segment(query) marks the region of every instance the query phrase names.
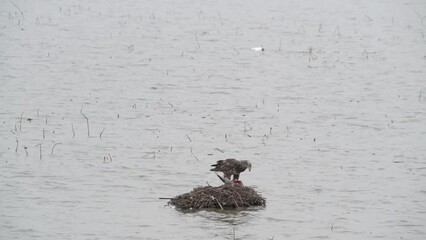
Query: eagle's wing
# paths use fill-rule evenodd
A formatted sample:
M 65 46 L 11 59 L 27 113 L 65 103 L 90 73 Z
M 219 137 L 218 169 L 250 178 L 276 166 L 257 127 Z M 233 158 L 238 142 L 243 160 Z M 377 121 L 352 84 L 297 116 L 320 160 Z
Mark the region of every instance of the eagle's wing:
M 211 171 L 219 171 L 224 173 L 224 177 L 231 179 L 231 177 L 232 175 L 237 173 L 236 171 L 236 167 L 238 163 L 238 161 L 234 159 L 228 159 L 224 160 L 220 160 L 216 162 L 218 163 L 212 165 L 214 168 L 211 169 Z
M 247 168 L 248 167 L 240 162 L 237 162 L 235 165 L 235 169 L 236 173 L 240 173 L 245 171 Z

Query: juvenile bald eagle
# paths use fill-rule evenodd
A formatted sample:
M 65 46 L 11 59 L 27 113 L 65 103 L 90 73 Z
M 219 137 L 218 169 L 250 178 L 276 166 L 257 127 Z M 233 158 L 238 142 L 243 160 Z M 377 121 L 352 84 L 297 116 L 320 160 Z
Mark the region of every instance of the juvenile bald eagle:
M 225 160 L 218 160 L 216 164 L 210 165 L 215 168 L 210 169 L 210 171 L 217 171 L 222 172 L 224 173 L 224 177 L 230 180 L 232 175 L 233 176 L 233 180 L 238 180 L 239 178 L 239 174 L 244 171 L 248 168 L 250 172 L 252 166 L 250 162 L 246 160 L 241 160 L 241 161 L 234 159 L 227 159 Z

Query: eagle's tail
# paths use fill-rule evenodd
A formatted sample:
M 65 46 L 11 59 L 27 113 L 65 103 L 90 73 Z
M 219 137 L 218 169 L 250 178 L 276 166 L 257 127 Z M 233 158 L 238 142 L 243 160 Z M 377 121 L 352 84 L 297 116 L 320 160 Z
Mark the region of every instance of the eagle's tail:
M 219 171 L 218 166 L 218 164 L 213 164 L 210 166 L 214 168 L 210 169 L 210 171 Z
M 211 165 L 212 167 L 216 167 L 222 164 L 223 162 L 223 160 L 218 160 L 216 163 Z
M 221 181 L 226 184 L 227 183 L 231 183 L 233 182 L 229 179 L 225 177 L 223 177 L 219 175 L 216 173 L 216 174 Z

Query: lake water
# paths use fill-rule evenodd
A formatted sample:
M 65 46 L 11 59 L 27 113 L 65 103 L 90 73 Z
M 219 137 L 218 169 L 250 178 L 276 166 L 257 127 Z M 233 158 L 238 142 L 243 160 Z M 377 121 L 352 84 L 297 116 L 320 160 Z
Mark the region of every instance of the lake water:
M 381 1 L 195 1 L 41 1 L 3 0 L 0 6 L 0 239 L 300 239 L 426 239 L 426 4 L 423 0 Z M 221 181 L 208 169 L 215 161 L 230 157 L 252 160 L 253 170 L 240 176 L 244 184 L 253 187 L 268 200 L 265 208 L 234 212 L 210 211 L 183 212 L 169 206 L 159 197 L 171 197 L 188 192 L 197 186 L 220 185 Z M 265 52 L 254 52 L 251 47 L 265 47 Z

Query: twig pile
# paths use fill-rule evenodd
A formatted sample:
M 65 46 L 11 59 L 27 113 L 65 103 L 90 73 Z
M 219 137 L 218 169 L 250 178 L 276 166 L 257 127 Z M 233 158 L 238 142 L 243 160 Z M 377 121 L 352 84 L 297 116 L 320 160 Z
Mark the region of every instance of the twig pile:
M 258 206 L 265 206 L 266 202 L 264 198 L 257 193 L 253 188 L 244 186 L 237 184 L 232 185 L 230 184 L 226 184 L 218 187 L 207 186 L 194 188 L 191 192 L 179 195 L 171 199 L 168 203 L 182 209 L 200 209 L 205 208 L 228 209 L 233 209 L 245 207 Z

